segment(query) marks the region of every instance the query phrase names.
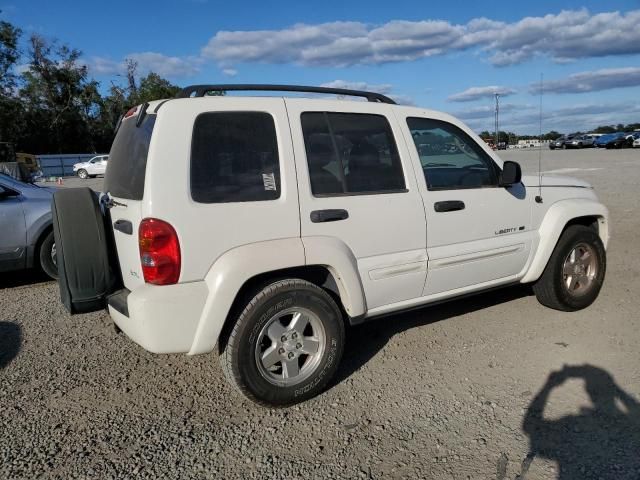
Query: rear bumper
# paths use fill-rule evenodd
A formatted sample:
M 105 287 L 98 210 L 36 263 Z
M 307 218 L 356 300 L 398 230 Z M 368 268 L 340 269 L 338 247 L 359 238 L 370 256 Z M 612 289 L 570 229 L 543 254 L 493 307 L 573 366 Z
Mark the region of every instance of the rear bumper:
M 123 289 L 108 297 L 108 310 L 116 325 L 134 341 L 147 350 L 154 353 L 187 353 L 192 345 L 208 292 L 205 282 L 194 282 L 168 286 L 157 286 L 146 284 L 131 291 Z

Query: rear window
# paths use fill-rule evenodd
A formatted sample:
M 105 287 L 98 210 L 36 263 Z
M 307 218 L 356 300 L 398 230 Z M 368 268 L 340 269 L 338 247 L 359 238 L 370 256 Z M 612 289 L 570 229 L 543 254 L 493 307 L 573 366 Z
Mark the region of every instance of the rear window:
M 105 177 L 104 189 L 113 196 L 133 200 L 139 200 L 143 199 L 146 167 L 149 145 L 156 120 L 156 114 L 147 114 L 140 126 L 136 127 L 135 117 L 127 119 L 122 122 L 114 140 L 109 156 L 103 159 L 108 159 L 108 166 Z
M 191 160 L 191 191 L 193 200 L 202 203 L 241 202 L 274 200 L 280 197 L 280 179 L 278 149 L 274 120 L 271 115 L 263 112 L 211 112 L 199 115 L 196 119 L 193 132 Z

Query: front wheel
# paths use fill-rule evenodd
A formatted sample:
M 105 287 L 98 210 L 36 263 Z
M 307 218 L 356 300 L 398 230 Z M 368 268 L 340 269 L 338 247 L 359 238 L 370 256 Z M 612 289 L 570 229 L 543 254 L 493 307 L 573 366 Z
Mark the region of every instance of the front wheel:
M 306 400 L 320 393 L 334 375 L 342 355 L 344 344 L 344 324 L 340 310 L 331 297 L 323 290 L 315 285 L 301 279 L 289 279 L 275 282 L 261 290 L 245 307 L 233 326 L 220 357 L 221 364 L 228 379 L 241 393 L 254 402 L 268 406 L 286 406 Z
M 84 169 L 79 169 L 77 173 L 78 177 L 82 179 L 86 179 L 89 177 L 88 172 Z
M 604 246 L 598 234 L 594 229 L 581 225 L 571 225 L 563 232 L 552 254 L 542 275 L 533 286 L 534 292 L 539 302 L 548 307 L 563 311 L 576 311 L 587 307 L 593 303 L 598 296 L 604 280 L 606 268 L 606 255 Z

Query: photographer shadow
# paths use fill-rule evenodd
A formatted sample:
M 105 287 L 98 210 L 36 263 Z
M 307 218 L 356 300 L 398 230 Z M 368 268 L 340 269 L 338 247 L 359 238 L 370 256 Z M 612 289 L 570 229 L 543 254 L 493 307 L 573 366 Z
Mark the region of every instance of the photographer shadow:
M 10 322 L 0 321 L 0 370 L 8 366 L 11 361 L 16 357 L 20 350 L 22 341 L 22 332 L 21 328 L 18 324 Z
M 640 479 L 640 403 L 616 384 L 613 378 L 606 370 L 590 365 L 576 366 L 566 366 L 560 371 L 551 373 L 545 385 L 533 399 L 524 418 L 522 429 L 530 438 L 530 452 L 523 464 L 522 473 L 516 478 L 525 480 L 527 469 L 536 456 L 558 462 L 559 480 L 594 478 L 598 479 L 635 480 Z M 544 418 L 544 410 L 551 392 L 569 379 L 583 379 L 592 404 L 589 408 L 582 408 L 579 414 L 566 416 L 553 420 Z

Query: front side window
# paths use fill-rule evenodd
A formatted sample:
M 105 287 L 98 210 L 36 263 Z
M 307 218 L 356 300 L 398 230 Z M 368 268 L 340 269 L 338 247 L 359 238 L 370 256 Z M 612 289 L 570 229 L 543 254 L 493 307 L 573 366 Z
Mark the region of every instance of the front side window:
M 346 194 L 375 193 L 384 193 L 404 191 L 405 183 L 399 155 L 389 123 L 384 116 L 369 114 L 318 112 L 306 112 L 301 115 L 301 121 L 304 138 L 312 192 L 314 196 L 326 196 Z
M 194 202 L 206 203 L 240 202 L 274 200 L 280 197 L 280 183 L 279 160 L 275 124 L 271 115 L 261 112 L 211 112 L 199 115 L 196 119 L 193 132 L 191 159 L 191 191 Z
M 498 182 L 498 173 L 496 165 L 487 153 L 472 138 L 459 128 L 452 124 L 438 120 L 422 118 L 408 118 L 407 122 L 418 153 L 427 184 L 428 190 L 440 190 L 478 188 L 496 186 Z

